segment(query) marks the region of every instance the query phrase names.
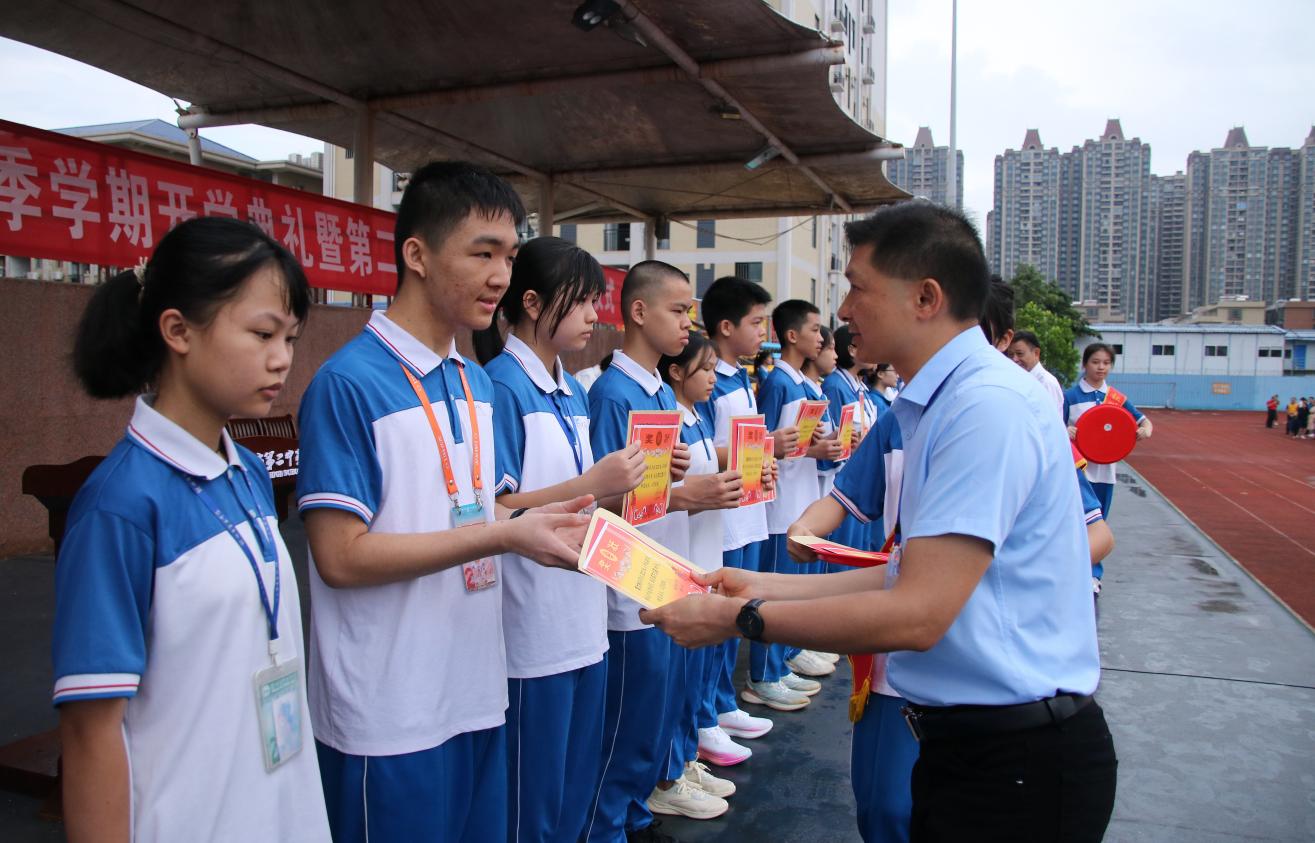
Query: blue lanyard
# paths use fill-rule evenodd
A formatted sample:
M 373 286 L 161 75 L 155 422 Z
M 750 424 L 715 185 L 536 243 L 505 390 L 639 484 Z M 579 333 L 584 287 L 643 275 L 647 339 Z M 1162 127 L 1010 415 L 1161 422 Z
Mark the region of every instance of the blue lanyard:
M 695 426 L 699 433 L 701 443 L 705 449 L 705 454 L 710 460 L 713 459 L 713 455 L 708 445 L 708 441 L 713 439 L 714 435 L 713 431 L 704 427 L 705 421 L 700 414 L 695 413 Z
M 439 363 L 440 374 L 443 383 L 445 395 L 444 405 L 449 419 L 449 428 L 452 432 L 454 444 L 460 444 L 464 441 L 461 427 L 456 415 L 454 405 L 457 398 L 450 387 L 446 368 L 446 359 Z
M 224 527 L 246 556 L 257 582 L 262 608 L 266 616 L 272 655 L 274 642 L 279 638 L 277 621 L 281 590 L 280 568 L 273 543 L 272 530 L 257 509 L 251 509 L 242 504 L 260 544 L 265 561 L 275 563 L 273 600 L 271 604 L 254 554 L 232 522 L 193 477 L 186 476 L 186 480 L 192 489 Z M 248 477 L 247 485 L 254 501 L 254 493 Z
M 737 371 L 737 376 L 741 382 L 742 388 L 749 400 L 750 408 L 756 411 L 756 404 L 751 387 L 749 375 L 747 371 L 744 367 L 740 367 Z
M 559 390 L 549 394 L 550 404 L 554 415 L 571 447 L 573 456 L 577 469 L 577 476 L 584 473 L 582 450 L 577 433 L 573 425 L 567 421 L 565 412 L 559 404 L 560 396 Z

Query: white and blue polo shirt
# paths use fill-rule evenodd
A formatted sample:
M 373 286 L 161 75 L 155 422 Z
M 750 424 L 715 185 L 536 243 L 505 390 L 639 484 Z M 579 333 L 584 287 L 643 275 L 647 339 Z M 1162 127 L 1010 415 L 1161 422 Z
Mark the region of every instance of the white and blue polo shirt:
M 716 380 L 710 400 L 698 406 L 700 415 L 712 423 L 715 447 L 729 448 L 730 421 L 732 417 L 758 415 L 758 407 L 747 370 L 743 367 L 718 359 L 715 369 Z M 732 551 L 767 538 L 766 503 L 752 505 L 723 511 L 723 551 Z M 775 428 L 768 426 L 769 432 Z
M 662 382 L 655 371 L 646 370 L 621 350 L 614 352 L 611 364 L 591 387 L 588 393 L 591 443 L 593 452 L 600 457 L 625 448 L 627 439 L 630 411 L 679 410 L 671 388 Z M 637 527 L 640 531 L 661 545 L 683 557 L 688 555 L 688 514 L 684 512 L 669 512 L 663 518 Z M 608 631 L 625 632 L 648 628 L 638 617 L 641 605 L 615 590 L 607 589 Z
M 140 841 L 271 839 L 321 841 L 329 835 L 316 755 L 309 728 L 304 729 L 302 750 L 274 772 L 265 772 L 253 684 L 254 673 L 270 665 L 268 624 L 249 559 L 187 479 L 192 478 L 234 526 L 256 558 L 269 600 L 273 600 L 276 565 L 280 582 L 277 621 L 281 658 L 302 657 L 301 615 L 294 569 L 279 533 L 270 480 L 261 460 L 222 433 L 223 457 L 156 410 L 150 397 L 138 398 L 127 434 L 90 476 L 73 501 L 56 569 L 56 605 L 53 636 L 54 704 L 109 698 L 128 698 L 122 727 L 129 767 L 132 837 Z M 274 545 L 263 548 L 246 514 L 251 507 L 261 514 Z M 308 728 L 311 719 L 303 701 L 302 722 Z
M 688 559 L 701 569 L 709 571 L 723 567 L 724 515 L 728 510 L 714 509 L 688 515 L 689 525 L 689 542 Z M 681 439 L 690 447 L 691 461 L 687 476 L 715 474 L 720 472 L 712 425 L 697 410 L 681 406 L 682 424 Z
M 310 566 L 312 611 L 309 677 L 311 710 L 317 738 L 342 753 L 362 756 L 395 755 L 434 748 L 456 735 L 504 724 L 507 701 L 506 660 L 503 641 L 501 584 L 476 592 L 467 592 L 461 565 L 407 581 L 353 588 L 330 588 Z M 442 357 L 377 311 L 362 332 L 331 357 L 312 378 L 299 410 L 301 457 L 298 494 L 302 514 L 321 508 L 339 509 L 360 518 L 373 533 L 427 533 L 452 529 L 451 508 L 436 444 L 424 411 L 401 368 L 404 364 L 421 381 L 446 442 L 461 503 L 473 501 L 471 429 L 459 372 L 464 367 L 474 400 L 481 447 L 482 501 L 487 521 L 493 521 L 496 472 L 492 382 L 481 368 L 458 354 L 454 343 Z
M 806 457 L 779 460 L 779 474 L 776 498 L 766 504 L 768 533 L 774 535 L 785 534 L 788 529 L 820 495 L 818 480 L 818 460 Z M 760 385 L 758 400 L 769 431 L 792 425 L 798 416 L 800 405 L 806 400 L 816 400 L 814 391 L 807 386 L 804 376 L 783 360 L 779 360 Z
M 1097 389 L 1081 377 L 1076 384 L 1064 391 L 1063 417 L 1066 425 L 1074 425 L 1086 411 L 1104 402 L 1108 394 L 1108 389 Z M 1117 463 L 1102 465 L 1089 462 L 1084 470 L 1090 482 L 1094 483 L 1115 484 Z M 1144 416 L 1129 399 L 1124 401 L 1123 407 L 1131 413 L 1138 423 Z
M 556 362 L 557 377 L 551 376 L 531 347 L 515 336 L 508 336 L 504 351 L 488 363 L 486 370 L 493 382 L 495 394 L 494 426 L 497 434 L 497 494 L 534 491 L 577 478 L 594 464 L 590 442 L 587 392 Z M 562 673 L 600 662 L 607 650 L 607 588 L 600 582 L 572 571 L 548 568 L 513 553 L 502 554 L 503 626 L 506 641 L 508 676 L 523 680 Z
M 907 699 L 922 705 L 1013 705 L 1065 693 L 1090 694 L 1098 686 L 1100 666 L 1094 614 L 1091 610 L 1090 552 L 1070 444 L 1048 396 L 1034 378 L 990 346 L 975 324 L 939 349 L 901 392 L 893 406 L 905 448 L 899 518 L 902 544 L 917 538 L 955 534 L 976 537 L 992 544 L 992 561 L 943 638 L 926 652 L 893 652 L 888 659 L 889 683 Z M 888 585 L 898 577 L 897 565 L 888 566 Z

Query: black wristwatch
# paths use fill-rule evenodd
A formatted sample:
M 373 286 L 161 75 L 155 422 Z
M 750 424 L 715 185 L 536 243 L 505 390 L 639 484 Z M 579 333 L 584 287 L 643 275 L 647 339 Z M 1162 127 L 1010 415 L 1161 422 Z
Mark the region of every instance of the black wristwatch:
M 760 641 L 764 630 L 764 621 L 758 610 L 765 600 L 755 598 L 748 601 L 740 610 L 736 619 L 736 625 L 743 637 L 753 641 Z

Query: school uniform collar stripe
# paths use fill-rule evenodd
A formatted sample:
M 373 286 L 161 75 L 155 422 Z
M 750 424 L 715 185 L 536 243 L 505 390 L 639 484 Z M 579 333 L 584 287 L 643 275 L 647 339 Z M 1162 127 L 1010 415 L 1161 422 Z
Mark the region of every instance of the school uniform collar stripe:
M 152 455 L 179 471 L 190 476 L 212 480 L 224 474 L 231 467 L 246 469 L 227 430 L 221 430 L 221 438 L 226 458 L 222 457 L 177 424 L 153 409 L 154 395 L 138 397 L 127 431 L 131 440 Z
M 614 353 L 612 365 L 640 385 L 649 396 L 655 395 L 660 390 L 662 383 L 656 372 L 648 371 L 623 352 L 619 350 Z
M 571 396 L 572 392 L 566 378 L 564 369 L 559 357 L 555 363 L 558 374 L 556 379 L 549 373 L 536 353 L 524 341 L 513 335 L 507 335 L 504 350 L 514 358 L 541 392 L 548 394 L 560 391 L 567 396 Z
M 375 311 L 371 316 L 366 326 L 366 330 L 384 345 L 386 349 L 420 376 L 426 376 L 441 364 L 443 358 L 388 318 L 383 311 Z M 464 366 L 464 361 L 458 353 L 455 338 L 451 344 L 446 357 Z
M 803 385 L 805 378 L 801 373 L 789 364 L 783 358 L 776 361 L 776 368 L 784 373 L 797 385 Z

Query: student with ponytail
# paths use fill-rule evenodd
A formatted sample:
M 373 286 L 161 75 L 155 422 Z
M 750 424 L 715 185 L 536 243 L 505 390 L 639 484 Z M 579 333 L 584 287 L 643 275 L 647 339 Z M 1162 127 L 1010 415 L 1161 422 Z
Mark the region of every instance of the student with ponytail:
M 595 308 L 605 286 L 599 263 L 583 249 L 556 237 L 543 236 L 521 245 L 499 310 L 510 329 L 504 341 L 496 322 L 474 335 L 477 352 L 494 385 L 497 503 L 511 510 L 571 500 L 590 493 L 600 500 L 618 497 L 638 486 L 645 466 L 638 442 L 595 461 L 590 447 L 587 391 L 563 367 L 559 354 L 583 350 L 598 319 Z M 574 841 L 582 835 L 603 756 L 603 718 L 607 673 L 604 657 L 608 649 L 606 586 L 572 571 L 546 568 L 515 553 L 502 554 L 504 636 L 506 644 L 509 698 L 507 733 L 509 798 L 508 841 Z
M 70 840 L 235 840 L 322 841 L 329 833 L 306 701 L 301 618 L 295 575 L 278 527 L 269 475 L 257 456 L 235 444 L 223 428 L 231 416 L 265 416 L 287 379 L 296 339 L 309 310 L 309 290 L 301 266 L 282 246 L 252 225 L 224 218 L 199 218 L 182 223 L 164 236 L 146 266 L 118 274 L 96 291 L 79 324 L 74 349 L 75 373 L 91 397 L 110 399 L 139 394 L 126 435 L 95 470 L 74 499 L 56 569 L 53 661 L 63 754 L 65 824 Z

